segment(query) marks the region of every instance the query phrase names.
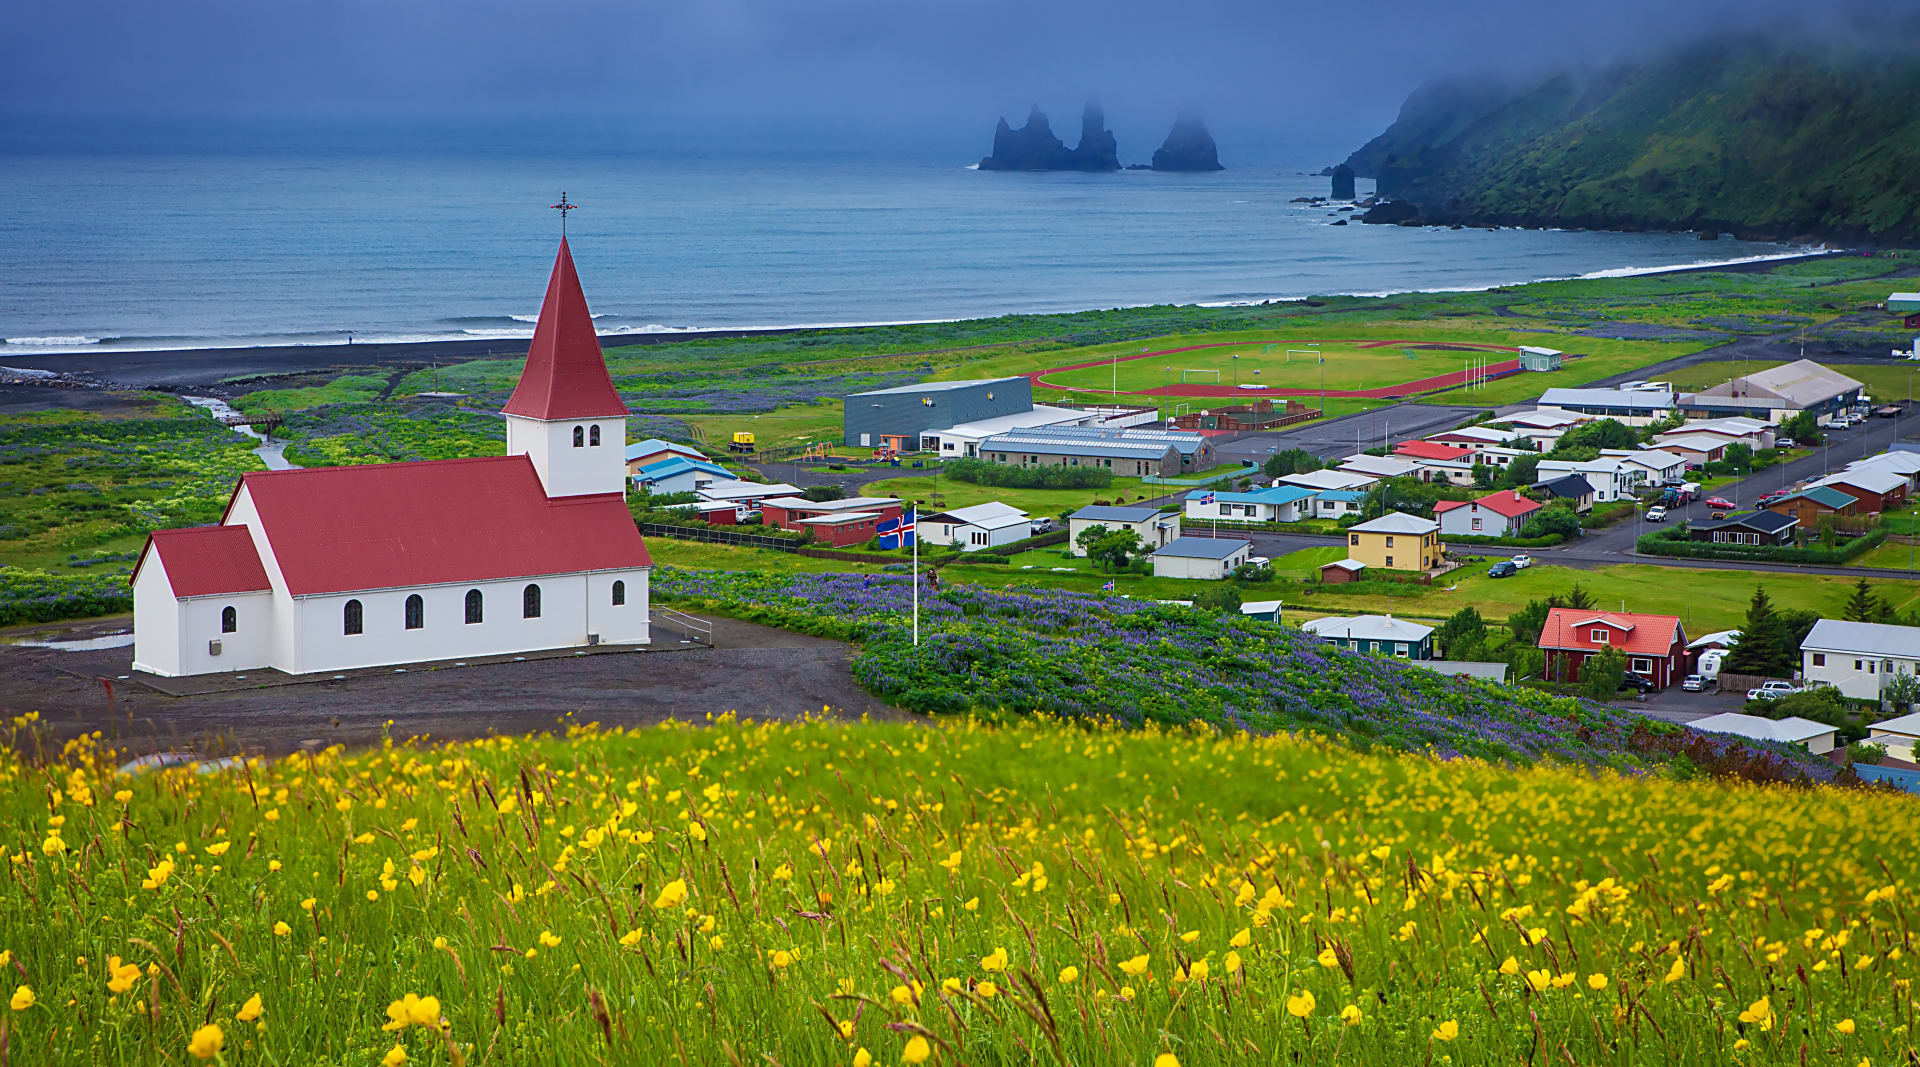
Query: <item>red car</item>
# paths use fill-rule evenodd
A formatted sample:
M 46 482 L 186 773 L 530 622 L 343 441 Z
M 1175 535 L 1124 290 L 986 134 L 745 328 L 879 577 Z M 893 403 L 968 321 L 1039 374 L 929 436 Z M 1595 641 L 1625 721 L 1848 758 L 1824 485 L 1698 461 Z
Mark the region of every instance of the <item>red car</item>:
M 1706 504 L 1711 508 L 1724 509 L 1731 509 L 1736 506 L 1732 502 L 1721 497 L 1715 497 L 1707 498 Z

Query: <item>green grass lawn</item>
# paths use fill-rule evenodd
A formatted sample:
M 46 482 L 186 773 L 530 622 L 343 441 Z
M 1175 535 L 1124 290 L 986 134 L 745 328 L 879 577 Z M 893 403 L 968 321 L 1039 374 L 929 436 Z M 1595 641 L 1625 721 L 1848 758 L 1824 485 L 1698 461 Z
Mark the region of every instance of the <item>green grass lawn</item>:
M 1851 561 L 1847 565 L 1858 567 L 1906 570 L 1913 568 L 1920 560 L 1920 537 L 1893 538 Z
M 1365 348 L 1355 343 L 1331 343 L 1307 348 L 1283 340 L 1269 343 L 1247 342 L 1119 362 L 1113 366 L 1098 366 L 1057 372 L 1046 377 L 1054 384 L 1093 389 L 1106 387 L 1116 373 L 1122 392 L 1184 384 L 1182 370 L 1204 372 L 1184 374 L 1185 384 L 1230 385 L 1262 384 L 1273 387 L 1340 390 L 1367 389 L 1463 370 L 1470 356 L 1459 352 L 1390 348 Z M 1141 346 L 1160 351 L 1198 344 L 1222 345 L 1220 338 L 1182 337 L 1156 339 Z M 1058 353 L 1060 365 L 1097 358 L 1099 354 Z M 1491 359 L 1503 358 L 1501 353 L 1488 353 Z M 1136 346 L 1122 356 L 1140 351 Z
M 958 508 L 991 501 L 998 501 L 1023 510 L 1034 516 L 1061 516 L 1097 500 L 1132 502 L 1164 494 L 1171 487 L 1151 486 L 1136 478 L 1114 478 L 1109 487 L 1094 489 L 1026 489 L 980 485 L 938 475 L 929 477 L 904 477 L 878 480 L 861 486 L 860 493 L 870 496 L 889 496 L 922 503 L 925 508 Z
M 695 414 L 681 416 L 686 422 L 701 428 L 709 451 L 715 454 L 724 453 L 735 432 L 754 432 L 756 448 L 763 451 L 825 441 L 836 444 L 840 441 L 843 423 L 841 402 L 836 401 L 787 406 L 763 413 Z M 870 454 L 870 450 L 847 450 L 852 454 Z

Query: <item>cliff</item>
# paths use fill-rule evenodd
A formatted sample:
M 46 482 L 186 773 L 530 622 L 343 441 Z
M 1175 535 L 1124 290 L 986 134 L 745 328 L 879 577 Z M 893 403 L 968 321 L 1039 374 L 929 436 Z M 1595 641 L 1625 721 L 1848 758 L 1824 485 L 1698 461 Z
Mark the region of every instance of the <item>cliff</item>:
M 1154 152 L 1150 169 L 1157 171 L 1198 172 L 1219 171 L 1225 169 L 1219 162 L 1217 148 L 1203 121 L 1197 115 L 1183 114 L 1175 122 L 1163 145 Z
M 1047 117 L 1035 104 L 1022 128 L 1014 129 L 1002 117 L 997 125 L 991 154 L 980 161 L 979 170 L 1046 171 L 1065 170 L 1097 172 L 1118 170 L 1117 143 L 1113 133 L 1105 128 L 1103 111 L 1097 101 L 1090 101 L 1084 111 L 1079 146 L 1070 150 L 1053 132 Z
M 1408 97 L 1396 122 L 1345 161 L 1357 174 L 1377 178 L 1379 194 L 1413 202 L 1424 222 L 1727 232 L 1754 238 L 1814 237 L 1894 243 L 1920 241 L 1920 108 L 1920 60 L 1911 49 L 1853 50 L 1792 46 L 1753 38 L 1693 45 L 1653 59 L 1593 73 L 1563 73 L 1519 83 L 1463 78 L 1430 83 Z

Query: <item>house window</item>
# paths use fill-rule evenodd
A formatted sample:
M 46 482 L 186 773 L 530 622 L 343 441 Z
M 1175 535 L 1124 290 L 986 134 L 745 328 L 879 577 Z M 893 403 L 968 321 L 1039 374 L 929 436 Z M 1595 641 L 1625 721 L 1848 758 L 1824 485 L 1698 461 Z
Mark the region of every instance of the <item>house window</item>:
M 221 633 L 237 633 L 237 609 L 232 606 L 227 606 L 222 609 L 221 620 Z
M 1356 534 L 1350 534 L 1350 546 L 1358 546 L 1360 542 L 1360 537 Z
M 1385 557 L 1384 566 L 1389 569 L 1393 568 L 1394 564 L 1394 558 L 1390 555 Z
M 1824 667 L 1826 664 L 1826 658 L 1824 653 L 1814 653 L 1812 656 L 1812 662 L 1815 667 Z
M 1396 643 L 1394 647 L 1394 655 L 1401 657 L 1406 657 L 1409 653 L 1409 648 L 1407 643 Z
M 1471 529 L 1477 531 L 1482 529 L 1482 520 L 1476 517 L 1471 520 Z
M 572 433 L 572 446 L 578 448 L 584 446 L 584 428 L 581 426 L 574 426 Z
M 590 427 L 589 432 L 589 444 L 593 447 L 598 447 L 601 443 L 601 427 L 596 424 Z
M 1633 657 L 1630 662 L 1630 669 L 1632 673 L 1641 674 L 1650 674 L 1652 670 L 1651 660 L 1647 657 Z
M 540 587 L 536 584 L 528 584 L 523 591 L 523 618 L 532 619 L 541 617 L 541 594 Z
M 1853 662 L 1853 670 L 1857 672 L 1861 671 L 1863 668 L 1863 662 L 1859 659 L 1855 659 Z
M 612 585 L 611 600 L 612 606 L 623 606 L 626 602 L 626 589 L 624 581 L 617 580 Z
M 1610 644 L 1610 633 L 1605 629 L 1596 627 L 1591 630 L 1591 641 L 1596 644 Z
M 1386 547 L 1390 548 L 1394 547 L 1394 538 L 1392 535 L 1388 535 L 1385 540 Z
M 417 594 L 409 596 L 405 602 L 404 613 L 404 627 L 409 630 L 422 628 L 424 612 L 423 598 Z
M 359 635 L 363 633 L 363 606 L 360 600 L 353 599 L 346 602 L 343 608 L 343 635 Z
M 481 591 L 477 589 L 471 589 L 466 593 L 464 603 L 465 607 L 464 614 L 466 624 L 478 624 L 483 622 L 483 597 Z

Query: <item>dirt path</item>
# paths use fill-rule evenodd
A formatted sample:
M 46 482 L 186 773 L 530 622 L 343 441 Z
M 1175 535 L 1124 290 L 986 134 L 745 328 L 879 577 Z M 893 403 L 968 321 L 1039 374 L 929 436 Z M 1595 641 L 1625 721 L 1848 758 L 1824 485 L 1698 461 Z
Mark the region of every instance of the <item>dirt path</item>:
M 850 677 L 851 646 L 728 619 L 715 619 L 716 649 L 597 655 L 354 678 L 181 698 L 168 697 L 120 675 L 129 674 L 130 648 L 77 652 L 0 645 L 0 713 L 10 716 L 36 710 L 58 739 L 100 729 L 110 744 L 132 755 L 164 750 L 279 754 L 309 746 L 377 743 L 387 731 L 398 740 L 417 735 L 448 739 L 559 729 L 570 723 L 636 726 L 734 711 L 752 717 L 787 719 L 828 709 L 835 715 L 898 718 L 905 715 L 865 693 Z M 126 616 L 96 621 L 88 629 L 124 629 L 130 620 Z M 98 676 L 115 680 L 112 706 Z

